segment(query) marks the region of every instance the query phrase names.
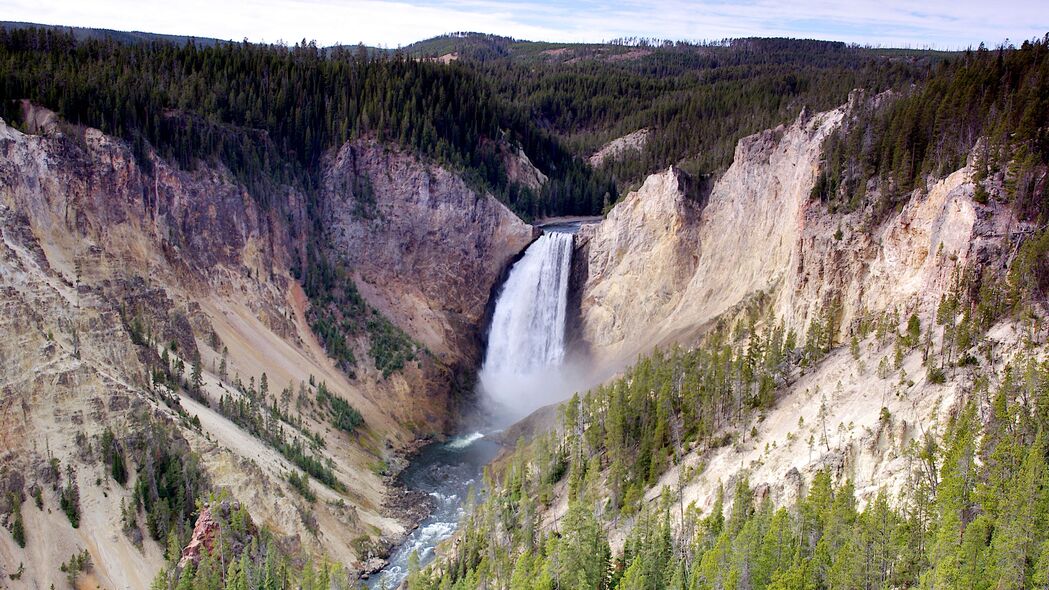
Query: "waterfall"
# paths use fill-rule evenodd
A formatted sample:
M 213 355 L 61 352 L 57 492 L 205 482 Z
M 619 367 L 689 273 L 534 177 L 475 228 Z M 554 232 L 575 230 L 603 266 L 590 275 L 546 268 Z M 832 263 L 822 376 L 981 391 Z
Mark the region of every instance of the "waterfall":
M 563 400 L 575 388 L 564 363 L 568 287 L 573 246 L 573 232 L 579 228 L 579 222 L 568 222 L 552 227 L 538 238 L 513 266 L 497 297 L 489 332 L 488 346 L 479 376 L 479 389 L 487 411 L 482 413 L 484 431 L 505 427 L 538 407 Z M 382 573 L 368 580 L 368 588 L 398 587 L 406 579 L 411 555 L 416 554 L 424 565 L 433 559 L 436 545 L 451 536 L 463 512 L 461 503 L 475 483 L 481 481 L 482 468 L 499 453 L 500 446 L 479 431 L 462 434 L 448 442 L 428 446 L 400 476 L 410 488 L 427 492 L 437 500 L 435 510 L 399 547 Z
M 511 419 L 519 417 L 547 403 L 558 401 L 563 394 L 561 368 L 565 355 L 565 327 L 568 285 L 573 245 L 572 233 L 545 232 L 527 249 L 523 257 L 515 263 L 497 299 L 489 333 L 488 346 L 479 376 L 482 390 L 488 401 L 493 403 L 493 409 Z

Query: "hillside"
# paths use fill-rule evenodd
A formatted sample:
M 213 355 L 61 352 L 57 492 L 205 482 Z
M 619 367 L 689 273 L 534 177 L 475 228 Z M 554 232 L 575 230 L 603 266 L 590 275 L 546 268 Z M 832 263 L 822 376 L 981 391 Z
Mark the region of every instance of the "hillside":
M 7 576 L 21 569 L 24 581 L 62 583 L 58 566 L 84 547 L 91 555 L 90 579 L 105 587 L 143 587 L 188 542 L 200 504 L 216 493 L 250 505 L 250 517 L 271 532 L 281 552 L 343 565 L 346 576 L 374 566 L 368 562 L 404 531 L 403 511 L 386 505 L 390 482 L 384 478 L 418 437 L 443 434 L 455 420 L 458 373 L 473 365 L 485 301 L 507 260 L 531 240 L 532 230 L 490 196 L 474 194 L 456 175 L 374 144 L 347 145 L 341 153 L 357 153 L 356 170 L 336 161 L 326 164 L 323 210 L 343 211 L 326 222 L 331 232 L 345 237 L 369 227 L 370 221 L 336 205 L 356 198 L 353 178 L 367 178 L 386 223 L 395 213 L 415 220 L 442 205 L 455 235 L 435 235 L 410 222 L 419 235 L 370 229 L 368 242 L 374 253 L 416 248 L 440 260 L 464 257 L 488 262 L 452 278 L 435 272 L 407 315 L 385 305 L 402 297 L 397 268 L 355 266 L 356 276 L 336 272 L 325 289 L 299 283 L 292 273 L 307 219 L 307 196 L 288 187 L 278 207 L 287 217 L 261 207 L 253 194 L 222 166 L 180 170 L 149 150 L 146 168 L 125 142 L 94 129 L 73 127 L 46 110 L 25 104 L 31 135 L 2 126 L 3 300 L 5 323 L 3 343 L 4 406 L 3 512 L 21 523 L 24 549 L 6 534 L 0 544 Z M 333 237 L 325 249 L 326 268 L 341 268 L 362 256 L 359 241 L 347 246 Z M 383 181 L 391 157 L 398 161 L 403 180 L 436 185 L 428 203 L 418 203 L 414 186 Z M 361 290 L 353 306 L 328 307 L 328 293 L 356 293 L 353 276 Z
M 94 40 L 110 40 L 128 44 L 158 42 L 180 44 L 191 42 L 195 44 L 206 46 L 231 42 L 212 38 L 162 34 L 139 31 L 121 31 L 109 29 L 55 25 L 47 25 L 34 23 L 7 21 L 0 21 L 0 29 L 11 31 L 29 29 L 45 29 L 70 34 L 79 41 Z
M 703 43 L 691 43 L 641 39 L 628 39 L 602 44 L 564 44 L 524 41 L 488 35 L 466 33 L 435 38 L 405 47 L 403 52 L 427 59 L 443 59 L 479 70 L 492 82 L 496 94 L 524 111 L 562 138 L 578 155 L 591 156 L 607 144 L 642 129 L 650 130 L 648 139 L 638 151 L 603 160 L 599 168 L 614 176 L 621 189 L 638 186 L 645 176 L 674 164 L 695 176 L 720 175 L 731 163 L 735 144 L 741 137 L 791 121 L 800 109 L 826 110 L 844 102 L 852 88 L 864 88 L 874 93 L 923 81 L 936 66 L 959 58 L 957 53 L 870 49 L 833 42 L 791 39 L 734 39 Z

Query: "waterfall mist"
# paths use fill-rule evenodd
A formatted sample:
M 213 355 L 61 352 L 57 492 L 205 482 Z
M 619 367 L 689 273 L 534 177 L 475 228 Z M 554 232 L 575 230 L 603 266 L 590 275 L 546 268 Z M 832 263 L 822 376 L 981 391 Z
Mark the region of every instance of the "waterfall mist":
M 497 298 L 489 333 L 487 350 L 479 375 L 482 396 L 488 405 L 488 410 L 498 422 L 509 422 L 522 417 L 542 406 L 562 400 L 571 393 L 574 377 L 565 367 L 565 329 L 567 309 L 567 296 L 573 244 L 573 234 L 551 231 L 540 236 L 513 267 Z

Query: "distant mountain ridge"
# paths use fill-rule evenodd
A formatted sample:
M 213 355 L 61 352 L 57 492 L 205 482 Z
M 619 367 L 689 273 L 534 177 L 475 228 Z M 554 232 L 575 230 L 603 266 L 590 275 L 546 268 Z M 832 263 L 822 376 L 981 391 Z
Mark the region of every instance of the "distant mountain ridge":
M 123 31 L 110 29 L 47 24 L 13 21 L 0 21 L 0 28 L 7 30 L 29 29 L 36 28 L 67 32 L 72 34 L 78 41 L 97 39 L 113 40 L 128 44 L 159 41 L 183 44 L 190 41 L 203 46 L 212 46 L 223 43 L 233 43 L 233 40 L 224 40 L 215 38 L 165 34 L 139 31 Z

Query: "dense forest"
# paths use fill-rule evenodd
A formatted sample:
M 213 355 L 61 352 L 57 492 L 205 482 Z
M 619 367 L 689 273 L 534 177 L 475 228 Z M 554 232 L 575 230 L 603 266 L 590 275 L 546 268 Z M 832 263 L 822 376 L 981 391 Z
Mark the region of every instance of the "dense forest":
M 863 88 L 876 92 L 922 80 L 934 64 L 950 58 L 950 54 L 866 49 L 837 42 L 785 39 L 737 39 L 711 43 L 655 42 L 634 39 L 633 44 L 581 45 L 523 42 L 501 37 L 468 34 L 441 37 L 407 47 L 404 51 L 425 56 L 454 54 L 483 73 L 499 95 L 557 133 L 579 154 L 590 154 L 607 141 L 642 128 L 653 130 L 640 154 L 626 156 L 602 165 L 625 187 L 639 182 L 645 175 L 674 164 L 696 175 L 718 174 L 731 163 L 735 143 L 743 136 L 793 120 L 803 108 L 822 111 L 843 104 L 852 88 Z
M 1049 186 L 1044 180 L 1049 157 L 1049 35 L 1040 40 L 1026 41 L 1017 49 L 999 48 L 991 52 L 984 47 L 965 52 L 961 59 L 942 62 L 925 83 L 872 100 L 859 101 L 846 123 L 827 139 L 825 163 L 812 193 L 842 211 L 852 211 L 876 197 L 875 208 L 882 213 L 893 211 L 914 188 L 924 188 L 926 177 L 938 178 L 962 167 L 979 140 L 983 140 L 975 162 L 979 199 L 986 201 L 989 196 L 984 181 L 995 176 L 1003 177 L 1004 194 L 996 195 L 1011 203 L 1021 219 L 1049 219 Z M 877 179 L 880 192 L 869 193 L 868 180 Z
M 264 202 L 283 183 L 313 191 L 318 183 L 318 165 L 326 151 L 365 134 L 400 144 L 462 173 L 476 188 L 490 190 L 523 215 L 590 213 L 600 208 L 614 188 L 561 146 L 558 140 L 492 94 L 489 84 L 469 68 L 405 58 L 404 54 L 378 55 L 363 48 L 322 50 L 304 41 L 292 47 L 229 43 L 206 45 L 159 42 L 129 44 L 107 39 L 76 40 L 72 34 L 40 29 L 0 30 L 0 98 L 4 99 L 4 118 L 18 121 L 17 99 L 28 99 L 57 111 L 68 122 L 89 125 L 129 140 L 141 154 L 147 144 L 184 167 L 192 168 L 198 160 L 222 162 Z M 520 146 L 551 179 L 538 195 L 509 181 L 494 142 L 504 139 Z
M 978 391 L 959 416 L 949 423 L 941 443 L 928 438 L 913 446 L 914 469 L 908 486 L 897 497 L 885 489 L 860 509 L 850 480 L 835 484 L 827 471 L 819 472 L 795 505 L 776 508 L 769 499 L 758 502 L 745 477 L 739 478 L 728 495 L 729 508 L 720 495 L 709 514 L 690 506 L 682 510 L 668 492 L 637 515 L 621 555 L 612 557 L 598 511 L 602 499 L 584 491 L 570 505 L 556 532 L 541 533 L 527 516 L 535 507 L 531 496 L 537 484 L 519 453 L 502 486 L 469 515 L 457 555 L 438 573 L 416 571 L 409 579 L 409 589 L 501 587 L 513 589 L 595 588 L 700 590 L 753 588 L 786 589 L 967 588 L 1041 588 L 1049 584 L 1049 471 L 1046 464 L 1045 418 L 1049 403 L 1046 387 L 1049 367 L 1021 360 L 996 391 Z M 978 438 L 978 405 L 990 399 L 993 410 L 988 437 Z M 1025 399 L 1023 392 L 1029 388 L 1040 393 L 1036 399 Z
M 795 118 L 803 108 L 824 109 L 840 105 L 854 87 L 876 92 L 923 80 L 935 65 L 951 58 L 950 54 L 865 49 L 832 42 L 779 39 L 742 39 L 706 44 L 645 42 L 639 45 L 551 45 L 483 35 L 447 36 L 391 52 L 342 47 L 320 49 L 306 40 L 291 47 L 248 44 L 153 41 L 129 43 L 117 37 L 76 37 L 58 30 L 0 28 L 0 95 L 5 101 L 5 118 L 18 120 L 19 112 L 12 100 L 26 98 L 58 111 L 65 119 L 127 138 L 141 154 L 147 144 L 187 168 L 202 160 L 219 160 L 265 201 L 283 183 L 311 190 L 317 185 L 317 165 L 327 151 L 354 137 L 369 135 L 401 145 L 462 173 L 474 187 L 491 191 L 525 217 L 595 213 L 615 201 L 619 190 L 637 183 L 645 175 L 674 163 L 698 175 L 716 174 L 728 167 L 738 138 Z M 509 181 L 497 142 L 516 143 L 551 180 L 538 193 Z M 600 171 L 591 170 L 583 158 L 611 139 L 642 128 L 653 131 L 640 153 L 607 162 Z M 452 52 L 460 58 L 445 65 L 428 58 Z

